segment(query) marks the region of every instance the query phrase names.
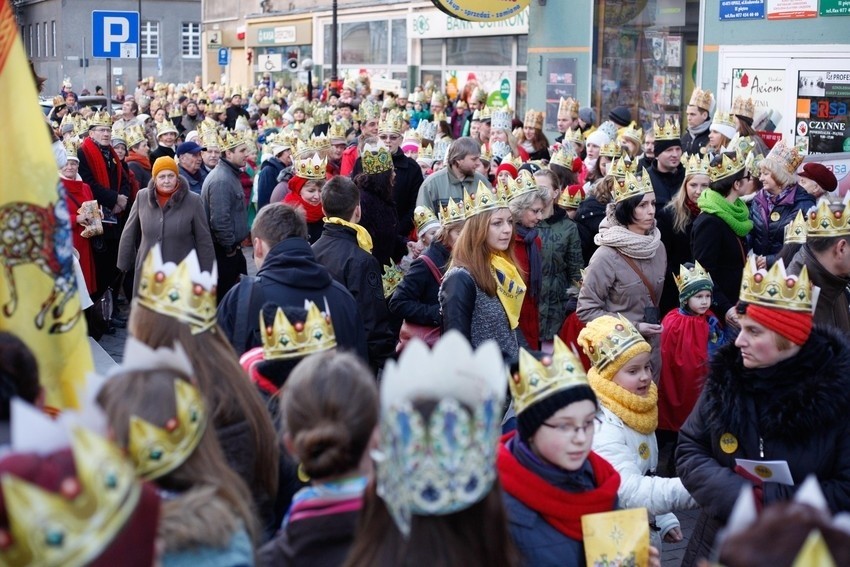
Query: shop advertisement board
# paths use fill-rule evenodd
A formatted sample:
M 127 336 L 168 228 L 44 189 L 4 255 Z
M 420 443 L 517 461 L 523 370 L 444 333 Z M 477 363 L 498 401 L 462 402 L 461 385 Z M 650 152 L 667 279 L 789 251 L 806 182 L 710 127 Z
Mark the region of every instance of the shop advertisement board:
M 820 16 L 850 16 L 850 0 L 820 0 L 819 11 Z
M 838 182 L 838 193 L 839 197 L 844 198 L 850 190 L 850 154 L 845 152 L 834 154 L 824 154 L 810 155 L 806 157 L 805 162 L 816 162 L 821 163 L 831 171 L 835 176 Z
M 547 61 L 546 90 L 545 130 L 557 131 L 557 116 L 560 98 L 577 98 L 576 74 L 577 58 L 551 58 Z
M 719 17 L 720 21 L 733 20 L 765 19 L 765 0 L 720 0 L 719 7 Z
M 461 20 L 469 21 L 490 22 L 506 19 L 519 13 L 528 7 L 530 0 L 512 0 L 508 2 L 494 2 L 490 0 L 432 0 L 433 4 L 442 11 Z
M 529 12 L 527 8 L 505 19 L 492 22 L 471 22 L 459 19 L 442 11 L 433 9 L 413 12 L 408 15 L 407 25 L 408 29 L 408 37 L 418 39 L 478 36 L 505 35 L 528 35 Z
M 763 138 L 768 145 L 777 138 L 771 134 L 776 132 L 780 140 L 783 129 L 791 127 L 790 120 L 785 117 L 781 111 L 785 104 L 785 77 L 786 73 L 784 69 L 769 69 L 736 68 L 732 69 L 732 80 L 731 99 L 726 103 L 730 106 L 719 110 L 728 111 L 736 97 L 752 98 L 755 108 L 755 113 L 753 127 Z
M 771 20 L 778 19 L 794 19 L 813 18 L 817 17 L 818 11 L 818 0 L 767 0 L 767 19 Z
M 800 71 L 798 75 L 797 98 L 797 120 L 795 132 L 795 142 L 809 153 L 817 154 L 843 152 L 850 152 L 850 129 L 848 129 L 848 111 L 850 111 L 850 71 Z
M 467 85 L 477 85 L 488 93 L 488 105 L 495 107 L 509 106 L 511 108 L 515 108 L 512 89 L 513 81 L 513 74 L 509 71 L 483 71 L 465 68 L 446 70 L 445 77 L 445 91 L 449 97 L 455 97 L 458 93 L 462 92 Z

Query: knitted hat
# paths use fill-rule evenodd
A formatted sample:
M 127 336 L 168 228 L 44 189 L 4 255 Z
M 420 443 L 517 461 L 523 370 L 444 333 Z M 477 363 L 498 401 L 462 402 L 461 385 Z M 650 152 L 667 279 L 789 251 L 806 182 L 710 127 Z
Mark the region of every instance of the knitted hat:
M 651 352 L 651 347 L 631 323 L 622 316 L 616 317 L 605 315 L 591 321 L 580 333 L 578 337 L 578 342 L 585 354 L 591 359 L 592 367 L 588 373 L 588 377 L 592 380 L 593 376 L 606 380 L 612 380 L 619 370 L 638 354 Z
M 596 114 L 593 108 L 588 107 L 584 107 L 579 110 L 579 119 L 586 124 L 596 124 Z
M 497 168 L 496 173 L 497 178 L 502 171 L 506 171 L 510 174 L 513 179 L 516 179 L 518 175 L 518 170 L 515 164 L 509 159 L 504 159 Z
M 804 164 L 801 172 L 798 175 L 815 181 L 825 192 L 833 192 L 837 187 L 837 180 L 832 171 L 820 163 L 812 162 Z
M 688 300 L 701 291 L 707 291 L 711 292 L 713 289 L 713 282 L 708 273 L 698 263 L 694 264 L 689 262 L 680 266 L 680 274 L 674 277 L 679 293 L 679 297 L 680 307 L 685 308 Z
M 517 415 L 517 428 L 520 438 L 527 443 L 530 437 L 534 435 L 544 422 L 561 409 L 573 403 L 585 400 L 589 400 L 598 406 L 598 402 L 595 394 L 589 384 L 575 386 L 557 392 L 530 406 Z
M 630 108 L 623 106 L 618 106 L 609 112 L 608 118 L 619 126 L 624 127 L 628 126 L 632 121 L 632 114 Z
M 599 146 L 600 148 L 610 142 L 610 137 L 604 132 L 600 130 L 596 130 L 586 138 L 587 144 L 594 144 Z
M 168 156 L 162 156 L 156 160 L 152 168 L 151 176 L 155 179 L 160 172 L 167 170 L 172 171 L 176 175 L 180 175 L 176 161 L 172 158 Z
M 655 152 L 656 157 L 668 149 L 672 147 L 681 147 L 681 140 L 677 138 L 675 139 L 670 139 L 660 140 L 656 138 L 654 146 Z

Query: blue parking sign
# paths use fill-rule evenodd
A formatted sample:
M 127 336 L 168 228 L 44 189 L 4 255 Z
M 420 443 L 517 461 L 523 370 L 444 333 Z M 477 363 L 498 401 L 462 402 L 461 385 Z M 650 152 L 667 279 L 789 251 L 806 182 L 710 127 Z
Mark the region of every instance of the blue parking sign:
M 223 47 L 218 49 L 218 64 L 221 66 L 227 66 L 229 63 L 229 48 Z
M 124 11 L 102 11 L 94 10 L 92 14 L 92 56 L 96 58 L 137 58 L 139 53 L 140 21 L 138 12 Z

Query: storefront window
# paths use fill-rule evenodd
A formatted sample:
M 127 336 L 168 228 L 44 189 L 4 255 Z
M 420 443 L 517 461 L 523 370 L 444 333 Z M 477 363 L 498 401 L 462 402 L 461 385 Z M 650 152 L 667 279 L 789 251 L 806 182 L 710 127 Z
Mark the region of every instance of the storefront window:
M 392 43 L 391 64 L 398 65 L 407 65 L 407 22 L 403 19 L 395 19 L 391 21 L 392 28 Z
M 424 86 L 428 85 L 429 82 L 437 89 L 442 90 L 443 86 L 443 81 L 442 74 L 440 70 L 421 70 L 421 77 L 420 84 Z
M 471 65 L 478 66 L 510 66 L 512 62 L 513 36 L 493 36 L 491 37 L 478 37 L 448 38 L 447 43 L 447 64 L 451 66 Z
M 522 35 L 517 37 L 517 65 L 522 66 L 527 65 L 528 35 Z
M 424 39 L 420 41 L 421 55 L 421 65 L 442 65 L 442 55 L 443 39 Z
M 386 64 L 388 60 L 388 45 L 387 20 L 380 21 L 345 23 L 341 24 L 342 48 L 340 62 L 344 64 Z

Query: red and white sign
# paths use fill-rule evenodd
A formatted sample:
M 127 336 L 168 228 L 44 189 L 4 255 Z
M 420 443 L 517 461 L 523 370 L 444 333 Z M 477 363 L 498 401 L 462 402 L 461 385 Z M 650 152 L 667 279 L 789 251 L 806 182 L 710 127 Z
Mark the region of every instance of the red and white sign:
M 818 11 L 818 0 L 767 0 L 767 20 L 813 18 L 817 17 Z

